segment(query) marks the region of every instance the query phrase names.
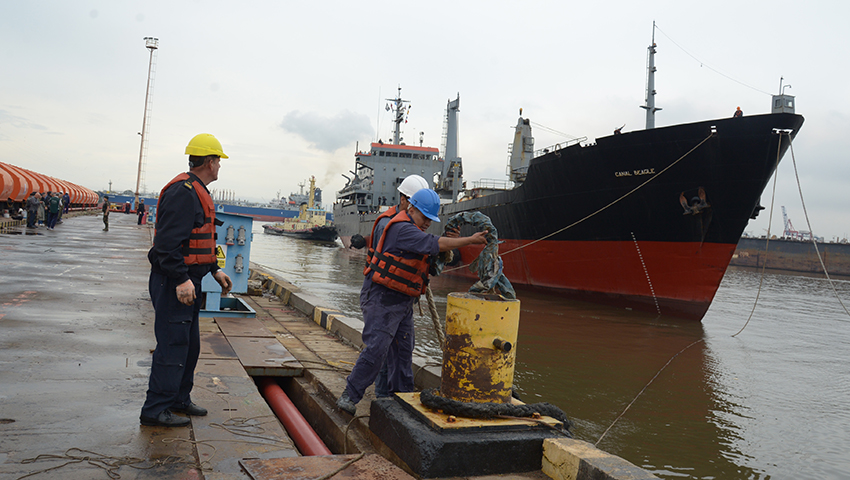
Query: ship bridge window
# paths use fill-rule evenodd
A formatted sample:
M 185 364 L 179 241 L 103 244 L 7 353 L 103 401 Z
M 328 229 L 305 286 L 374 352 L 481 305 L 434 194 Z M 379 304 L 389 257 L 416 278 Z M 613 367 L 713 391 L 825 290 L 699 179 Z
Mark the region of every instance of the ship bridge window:
M 385 154 L 385 152 L 383 151 L 381 151 L 377 154 L 380 156 L 384 156 Z
M 404 158 L 412 158 L 412 155 L 408 153 L 401 153 L 400 155 L 399 153 L 399 157 Z

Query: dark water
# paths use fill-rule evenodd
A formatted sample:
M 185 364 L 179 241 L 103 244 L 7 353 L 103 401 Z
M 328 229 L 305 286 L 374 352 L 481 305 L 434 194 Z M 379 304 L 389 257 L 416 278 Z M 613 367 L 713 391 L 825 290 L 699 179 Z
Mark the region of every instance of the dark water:
M 567 300 L 551 294 L 520 288 L 517 294 L 522 303 L 515 382 L 526 402 L 548 401 L 562 408 L 576 422 L 573 432 L 577 438 L 594 443 L 646 386 L 645 390 L 597 445 L 666 479 L 850 479 L 850 319 L 825 280 L 800 276 L 765 274 L 756 314 L 738 337 L 731 337 L 745 324 L 759 289 L 760 271 L 728 270 L 712 305 L 702 323 L 675 319 Z M 270 268 L 285 279 L 328 300 L 328 304 L 359 318 L 358 294 L 362 279 L 363 254 L 330 246 L 266 235 L 256 223 L 250 260 Z M 439 358 L 439 349 L 427 314 L 417 318 L 417 350 Z M 441 314 L 445 313 L 445 293 L 468 289 L 470 281 L 441 276 L 432 285 Z M 842 301 L 850 308 L 850 283 L 839 281 L 834 284 Z

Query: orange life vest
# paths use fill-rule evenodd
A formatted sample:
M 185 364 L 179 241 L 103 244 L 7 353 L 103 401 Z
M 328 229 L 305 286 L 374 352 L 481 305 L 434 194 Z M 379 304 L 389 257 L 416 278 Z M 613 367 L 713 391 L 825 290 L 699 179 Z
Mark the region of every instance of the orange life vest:
M 377 225 L 381 219 L 386 218 L 392 218 L 398 213 L 397 206 L 392 206 L 378 216 L 373 225 L 369 239 L 369 242 L 367 250 L 367 260 L 366 265 L 364 268 L 364 276 L 368 273 L 369 264 L 371 263 L 373 255 L 375 250 L 372 246 L 374 242 L 375 237 L 375 233 Z M 386 232 L 386 225 L 384 230 Z
M 194 190 L 198 197 L 204 210 L 204 221 L 203 225 L 191 231 L 188 242 L 183 244 L 183 253 L 185 265 L 216 263 L 216 231 L 215 207 L 211 197 L 203 184 L 186 173 L 181 173 L 168 183 L 162 190 L 160 194 L 160 200 L 167 189 L 172 185 L 179 182 L 183 182 L 185 187 Z M 159 212 L 159 199 L 156 207 Z
M 400 256 L 383 252 L 383 247 L 388 231 L 393 224 L 404 222 L 409 222 L 413 223 L 407 212 L 400 212 L 392 218 L 385 228 L 378 244 L 364 272 L 366 275 L 370 271 L 374 272 L 371 279 L 373 282 L 413 297 L 417 297 L 426 291 L 429 267 L 428 254 L 416 254 L 414 258 L 404 258 Z

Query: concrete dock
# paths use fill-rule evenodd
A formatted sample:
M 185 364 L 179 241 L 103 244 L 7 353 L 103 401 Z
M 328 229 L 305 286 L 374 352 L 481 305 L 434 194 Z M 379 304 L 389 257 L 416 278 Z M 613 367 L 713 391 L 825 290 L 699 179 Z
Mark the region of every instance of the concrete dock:
M 110 232 L 103 232 L 100 215 L 85 214 L 66 218 L 55 230 L 19 228 L 0 236 L 0 446 L 0 478 L 242 479 L 291 478 L 319 478 L 349 464 L 333 478 L 412 478 L 390 448 L 372 436 L 368 424 L 372 390 L 358 406 L 358 419 L 338 411 L 333 405 L 359 352 L 361 320 L 344 317 L 323 301 L 266 272 L 256 272 L 267 291 L 262 295 L 242 297 L 258 314 L 247 327 L 227 319 L 201 318 L 202 348 L 192 399 L 211 411 L 207 417 L 193 417 L 190 428 L 142 427 L 139 423 L 139 411 L 144 400 L 154 340 L 152 307 L 146 286 L 150 267 L 146 258 L 153 232 L 149 227 L 136 225 L 136 215 L 110 214 Z M 277 371 L 290 370 L 276 380 L 332 452 L 332 457 L 303 457 L 258 391 L 237 345 L 253 339 L 277 341 L 291 361 L 281 361 Z M 656 478 L 615 456 L 607 455 L 580 441 L 566 440 L 544 444 L 543 468 L 539 471 L 477 478 L 592 478 L 644 479 Z M 417 387 L 438 386 L 439 369 L 424 366 L 426 359 L 416 359 Z M 262 373 L 278 375 L 272 367 Z

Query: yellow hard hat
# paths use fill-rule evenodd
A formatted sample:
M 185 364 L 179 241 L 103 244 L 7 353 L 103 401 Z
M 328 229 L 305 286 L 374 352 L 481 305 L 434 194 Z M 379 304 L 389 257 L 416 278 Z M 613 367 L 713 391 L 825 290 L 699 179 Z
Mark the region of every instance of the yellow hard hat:
M 224 154 L 221 144 L 213 135 L 205 133 L 197 135 L 191 139 L 185 150 L 185 154 L 195 156 L 201 156 L 214 155 L 223 158 L 230 158 Z

